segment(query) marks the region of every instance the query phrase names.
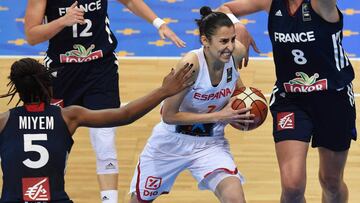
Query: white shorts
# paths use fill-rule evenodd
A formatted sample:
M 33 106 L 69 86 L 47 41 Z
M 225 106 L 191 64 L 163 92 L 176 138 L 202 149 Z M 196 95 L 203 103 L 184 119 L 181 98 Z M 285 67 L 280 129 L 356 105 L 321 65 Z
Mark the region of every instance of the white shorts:
M 162 194 L 169 193 L 179 173 L 187 169 L 191 172 L 193 176 L 198 182 L 198 188 L 202 190 L 207 189 L 214 191 L 219 182 L 225 178 L 231 176 L 238 177 L 242 183 L 244 179 L 238 171 L 230 151 L 228 141 L 223 137 L 196 137 L 182 134 L 166 132 L 156 129 L 160 126 L 156 126 L 141 155 L 133 176 L 130 188 L 130 193 L 136 192 L 138 199 L 145 201 L 150 201 Z

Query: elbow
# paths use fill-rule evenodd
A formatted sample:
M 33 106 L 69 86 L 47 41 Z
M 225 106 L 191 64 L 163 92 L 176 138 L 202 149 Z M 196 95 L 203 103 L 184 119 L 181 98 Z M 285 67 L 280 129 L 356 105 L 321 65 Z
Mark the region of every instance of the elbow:
M 34 46 L 35 45 L 39 43 L 35 43 L 37 42 L 31 40 L 27 40 L 27 42 L 30 46 Z
M 30 37 L 27 33 L 26 38 L 26 40 L 29 45 L 33 46 L 39 43 L 40 42 L 37 42 L 34 38 Z
M 171 116 L 163 115 L 162 118 L 163 122 L 170 125 L 172 124 L 176 124 L 174 119 L 171 118 Z
M 169 120 L 168 116 L 162 115 L 162 121 L 167 124 L 170 124 L 170 118 Z

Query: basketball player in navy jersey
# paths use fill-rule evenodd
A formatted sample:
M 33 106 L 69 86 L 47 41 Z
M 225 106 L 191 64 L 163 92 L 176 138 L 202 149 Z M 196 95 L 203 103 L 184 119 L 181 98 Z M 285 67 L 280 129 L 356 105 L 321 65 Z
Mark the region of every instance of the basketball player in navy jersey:
M 192 65 L 187 64 L 177 73 L 172 72 L 164 78 L 162 86 L 143 97 L 132 102 L 121 108 L 101 110 L 89 110 L 80 106 L 70 106 L 63 108 L 49 104 L 52 92 L 50 88 L 51 82 L 50 74 L 43 65 L 31 58 L 25 58 L 13 63 L 10 74 L 9 93 L 0 97 L 11 96 L 11 100 L 17 93 L 24 105 L 0 114 L 0 148 L 1 164 L 3 175 L 3 184 L 0 203 L 39 202 L 43 203 L 47 202 L 68 203 L 72 202 L 64 190 L 64 172 L 67 158 L 73 144 L 72 135 L 79 126 L 96 127 L 110 127 L 130 124 L 141 117 L 159 104 L 163 99 L 174 94 L 191 85 Z
M 28 43 L 34 45 L 49 40 L 49 44 L 44 61 L 45 66 L 49 68 L 66 67 L 53 75 L 57 77 L 53 80 L 54 96 L 54 103 L 66 106 L 77 104 L 92 109 L 102 109 L 120 107 L 118 80 L 118 62 L 114 52 L 118 42 L 109 27 L 110 21 L 107 14 L 108 0 L 28 0 L 25 19 L 25 31 Z M 97 173 L 101 191 L 101 197 L 108 203 L 117 202 L 118 168 L 116 149 L 114 145 L 115 139 L 115 128 L 90 128 L 91 141 L 96 154 Z M 185 45 L 151 9 L 141 0 L 119 0 L 135 14 L 151 22 L 158 28 L 160 36 L 170 38 L 177 46 L 181 47 Z
M 282 191 L 281 202 L 286 203 L 292 203 L 305 202 L 304 194 L 306 185 L 306 159 L 310 141 L 312 146 L 318 148 L 320 159 L 319 178 L 322 189 L 322 203 L 343 203 L 348 201 L 348 190 L 343 178 L 344 170 L 349 148 L 352 140 L 356 140 L 355 115 L 355 109 L 354 96 L 351 83 L 354 78 L 353 68 L 342 46 L 343 15 L 336 6 L 337 0 L 238 0 L 226 3 L 218 9 L 231 15 L 241 16 L 260 11 L 268 11 L 268 29 L 273 48 L 273 53 L 277 79 L 270 102 L 270 107 L 273 117 L 273 132 L 277 157 L 280 167 Z
M 248 112 L 250 108 L 236 110 L 232 109 L 230 99 L 236 88 L 243 86 L 238 72 L 238 68 L 245 53 L 245 47 L 235 39 L 235 30 L 232 22 L 226 15 L 220 12 L 214 12 L 208 7 L 201 7 L 200 12 L 202 17 L 197 22 L 199 29 L 201 42 L 203 46 L 186 54 L 178 63 L 178 68 L 189 62 L 194 64 L 194 85 L 165 100 L 162 109 L 162 120 L 154 128 L 152 134 L 140 156 L 132 181 L 130 190 L 132 194 L 131 203 L 146 202 L 153 202 L 159 195 L 169 193 L 178 175 L 185 170 L 189 170 L 198 183 L 199 189 L 212 191 L 222 203 L 234 202 L 241 203 L 245 202 L 242 186 L 243 178 L 237 168 L 230 151 L 228 142 L 224 135 L 224 129 L 227 123 L 241 124 L 253 122 L 253 115 Z

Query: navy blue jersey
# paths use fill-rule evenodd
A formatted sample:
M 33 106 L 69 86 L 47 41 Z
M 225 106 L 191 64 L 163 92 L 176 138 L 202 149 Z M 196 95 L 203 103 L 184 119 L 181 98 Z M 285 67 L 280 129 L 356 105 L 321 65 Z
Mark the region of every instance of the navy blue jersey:
M 310 0 L 304 0 L 302 4 L 292 16 L 289 12 L 287 0 L 273 0 L 269 14 L 268 27 L 269 35 L 272 43 L 274 60 L 276 68 L 276 74 L 277 80 L 276 84 L 278 88 L 287 92 L 306 92 L 321 91 L 331 89 L 342 89 L 354 79 L 354 72 L 351 64 L 342 46 L 343 15 L 338 10 L 340 17 L 339 22 L 333 23 L 327 22 L 314 11 L 311 6 Z
M 85 25 L 76 24 L 72 26 L 66 27 L 52 38 L 49 42 L 49 46 L 47 52 L 47 56 L 44 61 L 46 67 L 54 67 L 59 65 L 59 63 L 81 63 L 97 59 L 113 53 L 117 45 L 117 41 L 110 29 L 109 24 L 109 19 L 107 14 L 108 0 L 78 0 L 78 7 L 85 11 L 84 15 L 85 21 Z M 45 15 L 45 22 L 50 22 L 59 18 L 66 14 L 66 9 L 72 5 L 76 0 L 47 0 Z
M 28 201 L 43 202 L 56 202 L 67 203 L 71 202 L 64 189 L 64 177 L 67 158 L 73 144 L 73 140 L 63 119 L 60 107 L 41 104 L 43 105 L 37 106 L 18 107 L 10 110 L 10 115 L 6 125 L 0 135 L 0 147 L 1 165 L 3 173 L 3 186 L 0 202 L 24 202 Z

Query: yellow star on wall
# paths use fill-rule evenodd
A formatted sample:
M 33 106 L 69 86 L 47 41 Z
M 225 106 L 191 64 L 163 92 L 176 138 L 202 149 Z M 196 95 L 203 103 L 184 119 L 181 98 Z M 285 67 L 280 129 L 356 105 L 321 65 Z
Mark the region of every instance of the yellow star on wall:
M 128 56 L 132 56 L 136 55 L 132 52 L 128 52 L 124 50 L 120 50 L 122 51 L 117 52 L 117 56 L 121 57 Z
M 130 28 L 126 28 L 122 30 L 116 30 L 117 33 L 123 33 L 121 34 L 126 35 L 139 34 L 140 32 L 140 30 L 135 30 Z
M 191 12 L 195 13 L 199 13 L 200 11 L 200 9 L 192 9 Z
M 170 23 L 176 23 L 180 21 L 175 19 L 169 18 L 163 18 L 164 21 L 169 24 Z
M 8 11 L 10 9 L 8 7 L 0 6 L 0 11 Z
M 346 37 L 354 35 L 359 35 L 359 32 L 354 32 L 350 30 L 343 30 L 343 35 Z
M 13 40 L 9 40 L 8 43 L 10 44 L 14 44 L 18 46 L 21 46 L 28 43 L 27 42 L 25 39 L 19 38 L 20 39 Z
M 183 2 L 183 0 L 161 0 L 162 2 L 173 3 L 179 2 Z
M 254 20 L 248 20 L 250 19 L 242 18 L 244 19 L 240 19 L 240 23 L 244 25 L 246 25 L 250 23 L 256 23 L 256 21 Z
M 173 44 L 170 42 L 168 42 L 164 40 L 158 40 L 156 41 L 152 41 L 148 42 L 148 44 L 153 45 L 160 47 L 167 45 Z
M 351 58 L 356 58 L 357 55 L 354 53 L 347 53 L 346 51 L 346 55 Z
M 273 52 L 270 52 L 266 53 L 260 53 L 260 56 L 267 57 L 273 57 Z
M 24 18 L 16 18 L 15 20 L 16 22 L 20 22 L 24 23 L 25 19 L 24 21 Z
M 360 10 L 357 10 L 349 8 L 350 9 L 342 10 L 343 13 L 347 15 L 351 15 L 360 14 Z
M 188 30 L 187 29 L 186 34 L 191 34 L 197 36 L 199 35 L 199 31 L 197 28 L 193 30 Z

